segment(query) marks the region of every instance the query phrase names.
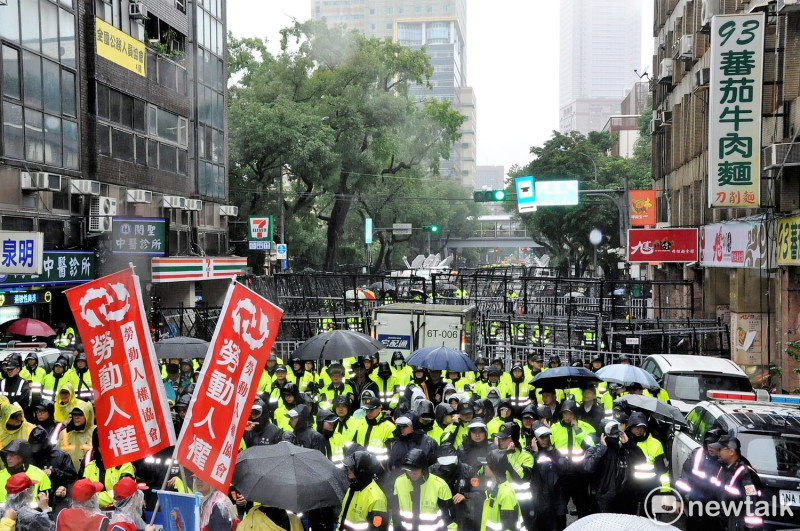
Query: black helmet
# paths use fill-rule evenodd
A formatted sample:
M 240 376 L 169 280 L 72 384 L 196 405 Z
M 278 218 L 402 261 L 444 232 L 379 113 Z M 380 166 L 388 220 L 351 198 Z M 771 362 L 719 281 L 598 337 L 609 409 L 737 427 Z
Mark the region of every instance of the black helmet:
M 626 361 L 630 362 L 630 360 L 629 356 L 625 354 L 622 354 L 618 357 L 617 362 L 618 363 L 623 363 L 621 362 Z
M 22 355 L 15 353 L 6 358 L 5 363 L 6 367 L 14 367 L 21 368 L 23 365 Z
M 28 438 L 30 444 L 32 454 L 37 454 L 46 449 L 51 448 L 47 431 L 40 426 L 36 426 L 31 432 Z
M 488 359 L 482 356 L 480 356 L 475 359 L 475 365 L 487 365 L 488 363 Z
M 537 414 L 540 419 L 548 420 L 548 421 L 552 419 L 552 410 L 548 406 L 544 405 L 539 405 L 537 408 Z
M 303 361 L 299 358 L 298 357 L 294 357 L 293 359 L 292 357 L 291 364 L 293 365 L 298 364 L 302 366 L 303 365 L 304 365 Z
M 496 478 L 505 480 L 506 474 L 510 468 L 506 453 L 496 449 L 489 452 L 486 458 L 486 464 L 492 471 Z
M 188 409 L 191 399 L 191 394 L 187 393 L 183 393 L 178 399 L 174 405 L 174 409 L 183 408 Z
M 35 352 L 31 352 L 29 353 L 28 353 L 25 359 L 25 362 L 32 360 L 37 362 L 38 365 L 38 357 L 36 353 Z
M 576 402 L 572 399 L 567 399 L 562 402 L 560 409 L 560 413 L 569 412 L 575 414 L 576 408 Z
M 344 458 L 342 463 L 345 468 L 352 470 L 357 479 L 361 481 L 371 480 L 374 476 L 373 460 L 372 457 L 368 451 L 359 450 Z
M 706 446 L 709 444 L 717 442 L 721 436 L 726 434 L 724 431 L 718 428 L 707 430 L 703 438 L 703 442 Z
M 435 419 L 435 413 L 434 406 L 432 402 L 428 400 L 420 400 L 417 404 L 416 408 L 416 412 L 421 419 L 427 419 L 431 420 L 431 421 Z
M 579 359 L 575 360 L 574 360 L 571 365 L 573 367 L 584 367 L 584 363 L 583 360 Z
M 556 364 L 557 366 L 561 366 L 561 361 L 559 356 L 554 354 L 550 356 L 548 363 L 550 365 Z
M 348 409 L 350 405 L 350 401 L 348 396 L 344 394 L 343 394 L 336 396 L 332 401 L 332 405 L 334 408 L 339 405 L 344 405 L 348 407 Z
M 427 469 L 428 463 L 425 453 L 421 449 L 415 448 L 407 453 L 402 462 L 402 467 L 407 470 L 416 469 Z
M 378 365 L 378 369 L 377 374 L 381 377 L 390 377 L 392 374 L 390 364 L 387 362 L 380 362 Z
M 523 371 L 523 368 L 521 364 L 517 363 L 515 363 L 511 368 L 511 372 L 515 371 L 516 370 Z
M 401 351 L 394 351 L 391 358 L 391 361 L 393 365 L 398 361 L 405 362 L 405 359 Z
M 449 404 L 445 403 L 441 403 L 436 406 L 435 411 L 435 415 L 437 423 L 441 425 L 444 421 L 445 417 L 449 415 L 453 415 L 455 411 Z

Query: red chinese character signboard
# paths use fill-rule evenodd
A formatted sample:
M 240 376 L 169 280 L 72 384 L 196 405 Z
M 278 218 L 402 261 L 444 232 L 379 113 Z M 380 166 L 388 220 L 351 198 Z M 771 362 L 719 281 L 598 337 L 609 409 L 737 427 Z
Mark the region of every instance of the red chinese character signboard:
M 282 314 L 281 309 L 239 283 L 235 283 L 230 287 L 185 419 L 176 450 L 177 461 L 220 491 L 227 492 L 232 476 L 238 450 L 257 388 L 258 381 L 276 337 Z
M 698 230 L 694 228 L 670 228 L 666 229 L 628 229 L 628 261 L 632 263 L 683 262 L 692 262 L 698 260 Z
M 656 194 L 655 190 L 629 190 L 629 209 L 631 226 L 652 226 L 656 224 Z
M 175 435 L 164 388 L 158 367 L 142 301 L 139 279 L 128 269 L 67 290 L 66 294 L 82 339 L 94 388 L 97 428 L 103 452 L 104 465 L 108 468 L 147 457 L 175 443 Z

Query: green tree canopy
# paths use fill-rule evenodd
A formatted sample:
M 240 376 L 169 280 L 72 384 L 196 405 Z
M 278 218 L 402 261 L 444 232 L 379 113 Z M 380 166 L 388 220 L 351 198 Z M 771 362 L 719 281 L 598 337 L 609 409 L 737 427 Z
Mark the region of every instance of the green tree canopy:
M 281 51 L 275 55 L 270 54 L 263 40 L 230 38 L 229 59 L 231 75 L 240 78 L 231 88 L 229 113 L 232 198 L 241 204 L 244 214 L 276 214 L 280 212 L 279 175 L 284 167 L 282 203 L 285 214 L 285 237 L 302 263 L 334 270 L 339 260 L 349 216 L 356 204 L 363 215 L 375 207 L 375 199 L 406 192 L 392 177 L 425 177 L 437 174 L 439 157 L 447 157 L 464 118 L 446 102 L 429 99 L 418 101 L 408 95 L 411 85 L 425 86 L 433 70 L 424 50 L 413 50 L 387 40 L 381 40 L 307 21 L 282 30 Z M 363 229 L 354 239 L 363 242 Z

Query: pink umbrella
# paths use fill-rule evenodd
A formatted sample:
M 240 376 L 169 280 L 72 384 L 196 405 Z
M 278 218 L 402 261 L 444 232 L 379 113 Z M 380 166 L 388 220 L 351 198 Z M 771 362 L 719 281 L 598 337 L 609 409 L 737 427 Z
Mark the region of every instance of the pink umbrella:
M 21 318 L 4 327 L 5 328 L 5 332 L 22 336 L 31 336 L 44 337 L 55 336 L 56 332 L 47 324 L 39 320 L 30 318 Z

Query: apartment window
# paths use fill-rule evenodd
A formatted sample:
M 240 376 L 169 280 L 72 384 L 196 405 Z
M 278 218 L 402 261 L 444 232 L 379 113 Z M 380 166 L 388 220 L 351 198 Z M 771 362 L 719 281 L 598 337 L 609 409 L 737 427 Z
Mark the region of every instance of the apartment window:
M 387 7 L 386 10 L 386 15 L 392 15 L 393 13 L 393 8 L 391 7 Z

